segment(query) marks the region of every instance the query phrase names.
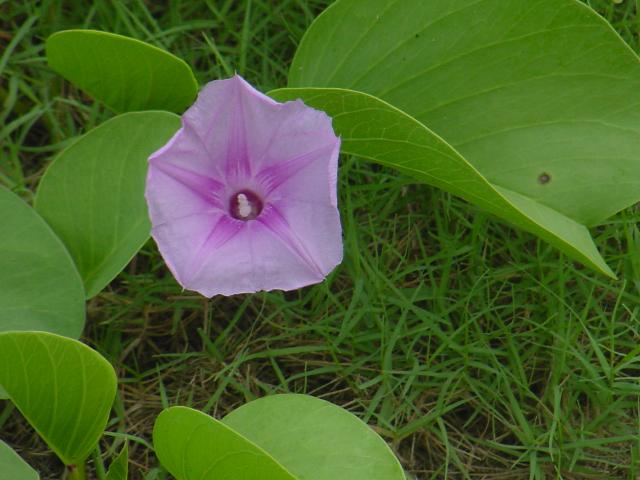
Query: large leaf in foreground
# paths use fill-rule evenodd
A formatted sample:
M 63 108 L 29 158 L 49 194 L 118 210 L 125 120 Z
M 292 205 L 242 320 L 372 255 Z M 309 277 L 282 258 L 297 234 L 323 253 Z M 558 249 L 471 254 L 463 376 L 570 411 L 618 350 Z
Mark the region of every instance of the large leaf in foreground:
M 60 240 L 42 218 L 15 194 L 0 185 L 0 331 L 17 330 L 35 330 L 48 331 L 75 338 L 79 337 L 84 326 L 85 316 L 84 292 L 81 278 L 68 252 Z
M 36 471 L 31 468 L 19 455 L 4 442 L 0 439 L 0 480 L 38 480 L 39 476 Z
M 399 462 L 386 443 L 369 427 L 354 415 L 339 407 L 321 399 L 305 395 L 286 394 L 265 397 L 247 404 L 232 412 L 222 420 L 225 424 L 262 448 L 275 458 L 300 480 L 333 480 L 344 478 L 351 480 L 404 480 L 405 476 Z
M 193 102 L 198 89 L 198 85 L 189 66 L 182 60 L 163 50 L 139 40 L 111 33 L 92 30 L 69 30 L 55 33 L 47 39 L 46 46 L 47 61 L 53 69 L 75 85 L 118 112 L 145 110 L 166 110 L 180 113 Z
M 156 455 L 164 467 L 178 480 L 258 479 L 263 480 L 297 480 L 263 450 L 220 422 L 201 412 L 185 407 L 171 407 L 160 414 L 156 421 L 153 432 L 153 439 Z
M 36 209 L 60 237 L 71 254 L 84 281 L 87 298 L 94 296 L 120 272 L 149 237 L 150 227 L 144 193 L 148 156 L 167 142 L 180 126 L 179 116 L 166 112 L 136 112 L 121 115 L 109 120 L 85 135 L 61 153 L 48 168 L 40 183 L 36 199 Z
M 302 41 L 290 70 L 290 87 L 338 87 L 370 93 L 409 114 L 445 140 L 499 190 L 514 192 L 529 208 L 550 208 L 581 224 L 590 226 L 640 199 L 640 169 L 637 161 L 640 146 L 640 64 L 636 56 L 603 19 L 577 0 L 338 0 L 315 21 Z
M 66 465 L 75 465 L 84 461 L 94 447 L 105 427 L 116 390 L 116 375 L 110 364 L 96 352 L 78 341 L 44 332 L 0 332 L 0 383 L 5 389 L 16 406 L 34 428 Z
M 280 101 L 302 98 L 307 105 L 326 111 L 333 119 L 334 128 L 341 138 L 343 152 L 361 156 L 395 168 L 424 182 L 436 186 L 468 200 L 528 231 L 532 232 L 556 246 L 568 255 L 609 276 L 613 274 L 598 252 L 586 227 L 552 209 L 509 190 L 491 184 L 453 148 L 415 119 L 377 98 L 364 93 L 340 89 L 282 89 L 270 92 L 270 96 Z

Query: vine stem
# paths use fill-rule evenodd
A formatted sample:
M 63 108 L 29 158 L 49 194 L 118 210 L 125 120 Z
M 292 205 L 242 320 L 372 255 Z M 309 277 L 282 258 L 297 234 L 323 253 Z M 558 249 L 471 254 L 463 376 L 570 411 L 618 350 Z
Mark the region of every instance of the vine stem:
M 95 449 L 92 454 L 93 461 L 95 468 L 95 472 L 98 480 L 104 480 L 106 475 L 103 461 L 102 460 L 99 444 L 97 444 Z

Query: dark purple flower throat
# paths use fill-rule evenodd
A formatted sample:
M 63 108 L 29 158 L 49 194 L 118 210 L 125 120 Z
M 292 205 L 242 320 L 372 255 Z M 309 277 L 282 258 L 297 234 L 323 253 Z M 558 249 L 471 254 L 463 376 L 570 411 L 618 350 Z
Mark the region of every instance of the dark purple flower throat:
M 244 189 L 232 195 L 229 201 L 229 210 L 232 217 L 239 220 L 246 221 L 255 219 L 259 216 L 263 208 L 263 203 L 259 196 L 250 190 Z

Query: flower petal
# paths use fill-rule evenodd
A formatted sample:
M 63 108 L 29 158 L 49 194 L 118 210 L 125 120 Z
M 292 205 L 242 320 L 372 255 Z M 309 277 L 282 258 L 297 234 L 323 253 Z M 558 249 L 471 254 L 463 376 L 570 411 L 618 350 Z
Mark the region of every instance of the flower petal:
M 267 197 L 275 201 L 279 199 L 297 199 L 304 202 L 323 203 L 337 207 L 336 191 L 337 177 L 337 165 L 340 147 L 340 142 L 338 138 L 334 137 L 333 141 L 314 150 L 288 160 L 273 164 L 263 168 L 258 174 L 257 179 L 264 189 Z
M 195 276 L 183 285 L 189 289 L 197 291 L 208 297 L 218 294 L 227 295 L 256 292 L 263 290 L 292 290 L 322 281 L 341 259 L 342 253 L 341 247 L 331 261 L 323 260 L 319 262 L 301 243 L 281 221 L 261 222 L 256 220 L 248 222 L 234 237 L 219 248 L 209 251 L 208 256 Z
M 207 296 L 226 295 L 276 289 L 289 290 L 319 282 L 342 260 L 341 228 L 336 195 L 337 164 L 340 144 L 331 127 L 331 119 L 325 114 L 307 107 L 300 101 L 280 104 L 255 90 L 237 75 L 231 79 L 211 82 L 203 88 L 196 102 L 183 116 L 183 126 L 170 142 L 151 157 L 146 192 L 153 228 L 152 233 L 168 266 L 183 286 Z M 238 192 L 250 192 L 260 199 L 260 208 L 251 219 L 237 217 L 231 207 Z
M 261 151 L 257 151 L 254 160 L 257 165 L 263 168 L 301 156 L 331 146 L 335 146 L 339 141 L 333 130 L 331 118 L 321 111 L 313 109 L 307 106 L 300 100 L 279 104 L 277 117 L 272 120 L 272 124 L 265 128 L 264 134 L 269 136 L 270 140 Z M 258 118 L 261 112 L 254 112 L 253 118 Z
M 250 160 L 254 153 L 252 149 L 256 144 L 255 134 L 251 129 L 251 125 L 247 125 L 246 104 L 251 102 L 258 93 L 238 76 L 234 76 L 230 79 L 211 82 L 203 87 L 195 104 L 187 110 L 183 116 L 183 124 L 197 136 L 207 152 L 211 166 L 224 174 L 225 178 L 230 179 L 251 175 L 251 165 Z M 274 101 L 263 95 L 259 94 L 266 98 L 273 108 Z
M 332 205 L 288 198 L 278 204 L 269 205 L 257 220 L 269 229 L 289 250 L 293 254 L 306 264 L 309 270 L 319 274 L 319 282 L 327 275 L 341 262 L 343 257 L 342 240 L 342 232 L 339 213 L 337 209 Z
M 182 187 L 187 190 L 190 194 L 200 197 L 204 202 L 220 209 L 224 209 L 222 196 L 224 184 L 210 177 L 207 177 L 191 171 L 183 167 L 168 162 L 162 161 L 156 157 L 150 161 L 150 175 L 160 174 L 176 183 L 175 189 Z
M 152 230 L 152 235 L 159 247 L 162 256 L 179 283 L 186 288 L 193 289 L 190 285 L 201 269 L 211 256 L 212 252 L 216 252 L 223 247 L 241 231 L 244 226 L 242 222 L 235 221 L 220 213 L 205 212 L 186 216 L 179 219 L 154 226 Z
M 335 142 L 336 138 L 331 126 L 331 119 L 323 112 L 312 109 L 299 100 L 280 104 L 255 89 L 237 75 L 229 79 L 211 82 L 203 87 L 196 102 L 183 116 L 183 123 L 199 137 L 209 154 L 210 160 L 231 181 L 256 174 L 260 168 L 303 155 Z
M 224 180 L 222 173 L 211 160 L 211 156 L 202 141 L 193 128 L 183 122 L 183 125 L 170 140 L 167 144 L 157 151 L 152 154 L 149 159 L 152 163 L 157 160 L 165 164 L 171 164 L 190 171 L 197 174 L 212 178 L 220 182 Z
M 157 160 L 151 162 L 148 171 L 145 193 L 152 225 L 157 227 L 166 223 L 197 215 L 205 215 L 222 214 L 222 202 L 220 196 L 222 185 L 212 179 L 201 177 L 187 170 L 182 170 L 178 167 Z

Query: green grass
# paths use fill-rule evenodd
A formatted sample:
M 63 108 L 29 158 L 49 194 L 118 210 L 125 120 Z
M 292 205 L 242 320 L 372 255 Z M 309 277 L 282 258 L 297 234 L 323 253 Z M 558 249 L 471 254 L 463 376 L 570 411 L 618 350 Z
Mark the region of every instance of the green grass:
M 640 210 L 632 207 L 594 229 L 600 248 L 621 279 L 615 283 L 572 264 L 545 243 L 504 224 L 463 201 L 382 168 L 351 158 L 342 158 L 340 173 L 340 203 L 345 235 L 345 261 L 323 284 L 289 293 L 266 293 L 208 300 L 179 288 L 150 241 L 108 290 L 89 302 L 85 339 L 115 365 L 120 378 L 119 394 L 101 451 L 106 462 L 129 434 L 132 479 L 167 479 L 148 446 L 154 418 L 166 405 L 191 405 L 218 416 L 255 397 L 276 392 L 307 392 L 340 404 L 362 417 L 391 444 L 409 473 L 420 479 L 640 479 Z M 133 36 L 173 51 L 192 65 L 201 83 L 238 72 L 264 91 L 284 85 L 288 66 L 304 30 L 329 0 L 175 1 L 162 6 L 142 1 L 0 1 L 0 181 L 30 200 L 44 169 L 54 154 L 78 136 L 111 115 L 47 69 L 43 46 L 46 35 L 63 28 L 92 27 Z M 9 405 L 0 405 L 1 435 L 47 478 L 59 478 L 63 468 Z M 639 24 L 635 2 L 590 1 L 637 51 Z

